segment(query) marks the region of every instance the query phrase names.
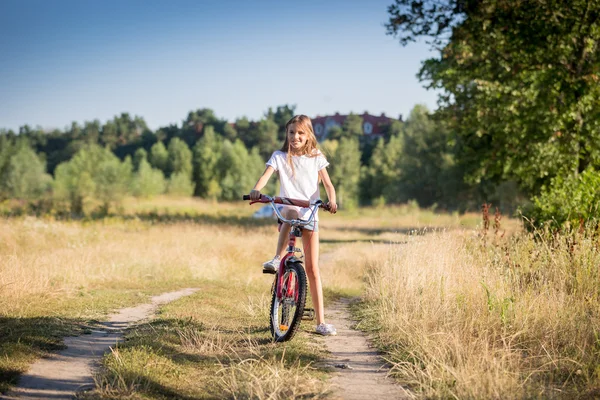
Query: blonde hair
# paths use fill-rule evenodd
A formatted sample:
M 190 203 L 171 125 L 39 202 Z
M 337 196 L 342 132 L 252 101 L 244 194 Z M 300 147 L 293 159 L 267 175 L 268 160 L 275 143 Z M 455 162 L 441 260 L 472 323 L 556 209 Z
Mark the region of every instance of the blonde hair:
M 313 128 L 311 120 L 307 115 L 296 115 L 287 122 L 285 126 L 285 140 L 283 145 L 281 151 L 286 153 L 288 164 L 291 166 L 293 175 L 295 176 L 295 169 L 292 161 L 291 146 L 288 137 L 288 128 L 291 124 L 295 124 L 304 132 L 308 135 L 305 146 L 301 149 L 297 155 L 305 155 L 309 157 L 314 157 L 319 154 L 317 140 Z

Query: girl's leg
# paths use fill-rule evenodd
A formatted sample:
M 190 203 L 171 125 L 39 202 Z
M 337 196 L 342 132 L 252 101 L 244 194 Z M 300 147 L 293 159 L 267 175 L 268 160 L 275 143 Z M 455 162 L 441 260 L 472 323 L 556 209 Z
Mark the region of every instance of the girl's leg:
M 289 234 L 291 227 L 288 223 L 283 223 L 279 232 L 277 247 L 275 255 L 278 255 L 281 259 L 285 255 L 287 242 L 289 237 Z M 287 209 L 281 214 L 287 219 L 298 219 L 298 211 L 291 209 Z
M 304 229 L 302 237 L 304 251 L 306 272 L 307 272 L 313 304 L 318 325 L 325 322 L 324 317 L 323 295 L 318 261 L 319 257 L 319 233 Z

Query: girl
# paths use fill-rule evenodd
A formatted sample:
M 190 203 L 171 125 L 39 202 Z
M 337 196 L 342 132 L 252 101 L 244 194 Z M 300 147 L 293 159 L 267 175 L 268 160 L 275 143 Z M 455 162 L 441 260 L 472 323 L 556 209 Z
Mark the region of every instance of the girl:
M 326 168 L 329 164 L 317 147 L 317 142 L 310 118 L 304 115 L 297 115 L 286 123 L 286 138 L 281 150 L 274 152 L 266 164 L 266 169 L 250 193 L 250 198 L 257 201 L 260 197 L 260 191 L 267 183 L 274 171 L 279 172 L 280 184 L 280 196 L 311 201 L 319 199 L 319 182 L 322 182 L 327 194 L 331 213 L 335 213 L 337 209 L 335 189 L 331 181 Z M 316 332 L 323 335 L 335 335 L 337 330 L 330 324 L 326 324 L 324 318 L 323 296 L 318 261 L 319 251 L 318 215 L 316 214 L 312 223 L 303 228 L 302 240 L 305 253 L 306 267 L 313 304 L 317 320 Z M 278 267 L 281 258 L 285 253 L 285 245 L 290 229 L 290 224 L 283 224 L 280 230 L 275 257 L 271 260 L 264 263 L 263 267 L 267 270 L 275 271 Z M 288 219 L 307 219 L 310 215 L 310 209 L 291 206 L 283 206 L 282 215 Z

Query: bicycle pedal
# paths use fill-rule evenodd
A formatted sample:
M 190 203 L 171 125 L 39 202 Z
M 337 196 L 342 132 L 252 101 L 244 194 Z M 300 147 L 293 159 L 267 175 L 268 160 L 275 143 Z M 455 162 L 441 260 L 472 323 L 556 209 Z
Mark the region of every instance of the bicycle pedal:
M 276 274 L 276 271 L 273 270 L 263 269 L 263 274 Z
M 305 308 L 303 314 L 302 320 L 314 320 L 315 318 L 315 313 L 314 309 L 310 308 Z

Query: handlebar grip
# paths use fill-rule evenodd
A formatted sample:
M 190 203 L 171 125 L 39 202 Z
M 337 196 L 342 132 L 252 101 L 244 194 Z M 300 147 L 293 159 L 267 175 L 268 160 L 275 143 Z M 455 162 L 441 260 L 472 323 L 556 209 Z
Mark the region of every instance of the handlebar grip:
M 243 200 L 250 200 L 250 195 L 243 195 Z
M 320 205 L 320 209 L 321 208 L 327 211 L 330 211 L 331 208 L 329 203 L 323 203 Z

